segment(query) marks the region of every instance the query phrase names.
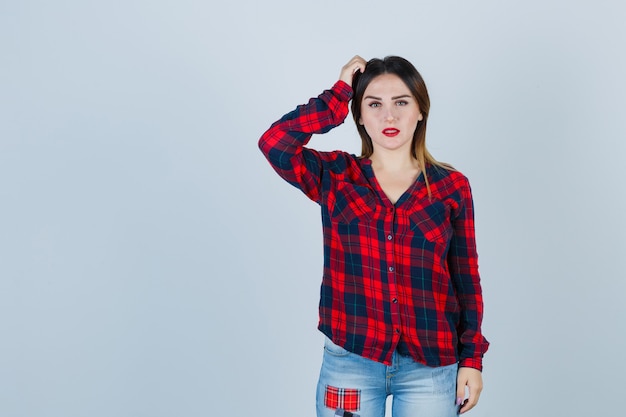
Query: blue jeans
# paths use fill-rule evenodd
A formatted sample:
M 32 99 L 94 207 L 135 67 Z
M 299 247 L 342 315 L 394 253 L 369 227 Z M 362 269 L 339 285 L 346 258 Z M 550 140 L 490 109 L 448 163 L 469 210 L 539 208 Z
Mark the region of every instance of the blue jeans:
M 456 404 L 456 380 L 458 364 L 433 368 L 416 362 L 411 358 L 394 353 L 391 366 L 376 362 L 347 351 L 326 338 L 322 365 L 317 390 L 317 417 L 334 417 L 338 409 L 341 416 L 341 410 L 351 412 L 360 417 L 384 417 L 386 408 L 386 397 L 393 395 L 392 412 L 393 417 L 413 417 L 417 416 L 438 417 L 457 417 L 459 408 Z

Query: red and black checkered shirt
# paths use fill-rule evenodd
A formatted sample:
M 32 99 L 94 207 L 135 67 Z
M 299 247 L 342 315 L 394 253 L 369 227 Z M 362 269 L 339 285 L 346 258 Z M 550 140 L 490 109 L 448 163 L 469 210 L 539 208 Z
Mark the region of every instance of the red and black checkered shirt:
M 429 198 L 422 174 L 395 204 L 389 200 L 375 179 L 370 160 L 339 151 L 320 152 L 305 147 L 312 134 L 324 133 L 341 124 L 347 117 L 352 88 L 339 80 L 332 88 L 282 117 L 265 132 L 258 143 L 260 148 L 278 174 L 321 206 L 324 248 L 324 270 L 321 288 L 319 329 L 335 343 L 356 354 L 389 365 L 399 342 L 416 361 L 431 366 L 445 366 L 459 361 L 459 365 L 482 369 L 482 358 L 489 344 L 481 332 L 483 305 L 476 251 L 472 195 L 468 181 L 461 173 L 433 166 L 426 168 L 432 194 Z

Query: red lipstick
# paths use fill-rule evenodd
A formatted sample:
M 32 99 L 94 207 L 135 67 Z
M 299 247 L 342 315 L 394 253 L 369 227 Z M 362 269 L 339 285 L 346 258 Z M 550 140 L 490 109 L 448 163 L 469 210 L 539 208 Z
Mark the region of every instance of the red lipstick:
M 401 132 L 397 129 L 393 128 L 387 128 L 382 131 L 382 132 L 385 136 L 392 137 L 393 137 L 399 134 Z

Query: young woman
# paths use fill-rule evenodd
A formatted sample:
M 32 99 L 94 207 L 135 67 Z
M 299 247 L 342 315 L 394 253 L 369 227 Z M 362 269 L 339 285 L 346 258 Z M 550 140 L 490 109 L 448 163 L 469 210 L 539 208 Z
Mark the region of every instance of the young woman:
M 367 417 L 384 417 L 386 396 L 393 395 L 392 413 L 395 417 L 424 416 L 446 417 L 466 412 L 476 405 L 482 388 L 482 358 L 489 345 L 481 332 L 483 305 L 476 251 L 472 197 L 468 179 L 450 166 L 436 161 L 425 148 L 425 136 L 430 104 L 424 81 L 412 64 L 403 58 L 394 56 L 366 61 L 357 55 L 343 67 L 335 86 L 276 121 L 260 138 L 259 147 L 278 174 L 321 206 L 324 242 L 324 271 L 321 289 L 319 330 L 326 335 L 323 361 L 317 392 L 317 416 L 324 417 L 339 415 Z M 305 147 L 312 134 L 324 133 L 342 123 L 348 114 L 350 99 L 353 117 L 362 140 L 362 154 L 358 156 L 339 151 L 321 152 Z

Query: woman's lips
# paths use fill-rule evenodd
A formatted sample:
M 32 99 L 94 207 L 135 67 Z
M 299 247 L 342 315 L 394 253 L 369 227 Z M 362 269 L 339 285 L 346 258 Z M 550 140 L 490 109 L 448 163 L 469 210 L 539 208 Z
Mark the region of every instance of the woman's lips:
M 393 137 L 399 134 L 401 132 L 397 129 L 393 128 L 387 128 L 382 131 L 382 132 L 385 136 L 392 137 Z

